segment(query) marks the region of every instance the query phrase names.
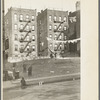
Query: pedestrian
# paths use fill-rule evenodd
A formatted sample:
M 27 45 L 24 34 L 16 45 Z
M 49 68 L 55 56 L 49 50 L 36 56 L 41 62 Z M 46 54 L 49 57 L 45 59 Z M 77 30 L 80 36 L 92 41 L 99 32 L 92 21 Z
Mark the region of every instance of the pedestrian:
M 25 77 L 22 77 L 21 82 L 21 88 L 24 89 L 26 88 L 26 82 L 24 78 Z
M 52 52 L 50 55 L 50 58 L 53 58 Z

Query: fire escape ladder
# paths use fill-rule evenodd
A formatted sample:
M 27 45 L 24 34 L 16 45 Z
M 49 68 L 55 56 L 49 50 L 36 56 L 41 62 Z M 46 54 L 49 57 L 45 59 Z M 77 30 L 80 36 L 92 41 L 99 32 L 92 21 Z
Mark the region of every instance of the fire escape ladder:
M 48 48 L 51 53 L 54 54 L 54 52 L 50 50 L 52 49 Z
M 28 34 L 29 33 L 31 32 L 29 30 L 24 37 L 24 38 L 19 41 L 22 42 L 26 42 L 24 41 Z
M 60 31 L 58 30 L 61 25 L 62 24 L 66 21 L 61 22 L 57 21 L 59 22 L 56 21 L 55 23 L 60 23 L 56 29 L 55 32 Z
M 30 31 L 28 31 L 23 39 L 24 40 L 27 36 L 29 32 L 30 34 Z
M 29 40 L 23 50 L 23 53 L 24 51 L 30 42 Z
M 56 50 L 58 50 L 58 49 L 61 44 L 61 43 L 60 41 L 59 45 L 58 45 Z
M 22 31 L 24 31 L 24 30 L 30 21 L 28 21 L 23 28 Z
M 31 52 L 32 51 L 29 51 L 26 56 L 27 57 Z
M 61 32 L 60 32 L 56 39 L 57 40 L 58 40 L 61 34 Z

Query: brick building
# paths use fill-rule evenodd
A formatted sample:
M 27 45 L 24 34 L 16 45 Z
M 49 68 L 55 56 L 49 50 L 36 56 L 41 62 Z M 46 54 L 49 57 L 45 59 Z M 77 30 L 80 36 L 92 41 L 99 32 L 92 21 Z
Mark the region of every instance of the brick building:
M 38 13 L 37 20 L 37 27 L 38 43 L 38 55 L 41 56 L 50 56 L 51 52 L 52 54 L 56 54 L 54 53 L 56 52 L 58 56 L 63 50 L 64 53 L 65 48 L 65 44 L 60 42 L 61 43 L 56 42 L 57 40 L 62 41 L 66 40 L 68 38 L 67 34 L 68 36 L 67 28 L 68 30 L 68 11 L 64 11 L 54 10 L 46 9 L 43 11 L 42 9 L 42 11 Z M 68 50 L 68 45 L 66 45 L 66 50 Z
M 69 35 L 69 40 L 76 39 L 80 38 L 80 2 L 78 2 L 80 1 L 76 2 L 76 11 L 74 12 L 69 12 L 69 17 L 68 15 L 69 19 L 69 31 L 70 37 Z M 79 54 L 80 56 L 80 41 L 77 41 L 77 43 L 70 43 L 69 46 L 69 51 L 71 52 L 75 52 Z
M 37 23 L 36 10 L 27 9 L 17 8 L 10 8 L 5 16 L 5 33 L 6 45 L 7 43 L 6 48 L 6 55 L 8 55 L 8 60 L 11 61 L 9 60 L 26 59 L 34 59 L 32 58 L 37 57 Z M 10 44 L 7 44 L 8 43 Z

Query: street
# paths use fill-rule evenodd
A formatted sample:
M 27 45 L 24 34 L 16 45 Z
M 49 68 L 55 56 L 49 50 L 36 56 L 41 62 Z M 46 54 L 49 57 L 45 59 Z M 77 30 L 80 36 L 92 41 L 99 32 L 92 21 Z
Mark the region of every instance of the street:
M 80 100 L 80 80 L 72 80 L 74 81 L 69 81 L 54 83 L 41 85 L 39 86 L 30 86 L 25 89 L 18 88 L 16 89 L 4 90 L 3 95 L 3 100 Z

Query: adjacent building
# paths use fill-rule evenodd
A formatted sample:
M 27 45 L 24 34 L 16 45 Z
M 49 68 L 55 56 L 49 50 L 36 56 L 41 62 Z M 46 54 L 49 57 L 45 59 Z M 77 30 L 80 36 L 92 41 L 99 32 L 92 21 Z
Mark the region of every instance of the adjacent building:
M 69 19 L 69 31 L 70 37 L 69 35 L 69 40 L 78 39 L 80 39 L 80 3 L 79 1 L 77 2 L 76 3 L 76 11 L 74 12 L 69 12 L 69 17 L 68 15 Z M 80 40 L 79 41 L 72 43 L 69 44 L 69 51 L 72 52 L 76 53 L 80 55 Z
M 50 56 L 50 54 L 56 55 L 54 54 L 60 55 L 61 52 L 64 52 L 65 48 L 65 44 L 61 42 L 56 42 L 59 41 L 63 41 L 67 39 L 68 39 L 68 31 L 67 33 L 68 29 L 68 11 L 64 11 L 54 10 L 46 9 L 43 11 L 42 9 L 41 12 L 38 13 L 37 20 L 37 27 L 38 43 L 38 56 Z M 66 45 L 67 50 L 66 48 L 67 51 L 68 49 L 68 45 Z
M 5 16 L 5 31 L 6 47 L 6 54 L 8 58 L 9 61 L 15 59 L 15 60 L 24 59 L 34 59 L 32 58 L 37 57 L 37 23 L 36 10 L 27 9 L 19 8 L 10 8 Z

